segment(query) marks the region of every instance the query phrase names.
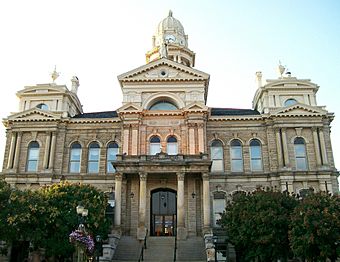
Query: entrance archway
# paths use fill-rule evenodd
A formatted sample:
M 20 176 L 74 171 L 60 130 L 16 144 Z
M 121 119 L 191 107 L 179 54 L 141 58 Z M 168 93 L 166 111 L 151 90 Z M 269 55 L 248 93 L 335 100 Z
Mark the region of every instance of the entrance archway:
M 151 232 L 150 232 L 152 236 L 174 236 L 176 233 L 176 222 L 177 206 L 176 191 L 171 189 L 164 188 L 161 188 L 151 191 Z

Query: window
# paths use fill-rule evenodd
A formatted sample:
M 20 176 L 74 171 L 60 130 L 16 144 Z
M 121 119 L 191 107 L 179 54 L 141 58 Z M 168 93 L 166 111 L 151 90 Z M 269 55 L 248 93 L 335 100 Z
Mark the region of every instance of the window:
M 172 155 L 177 155 L 178 153 L 178 147 L 177 140 L 175 136 L 169 136 L 167 140 L 167 154 Z
M 306 153 L 305 140 L 301 137 L 297 137 L 294 141 L 295 157 L 296 165 L 296 169 L 299 170 L 307 170 L 307 160 Z
M 100 147 L 98 143 L 97 142 L 93 142 L 89 145 L 88 164 L 88 173 L 98 173 L 99 171 L 99 167 L 100 151 Z
M 107 151 L 107 173 L 114 173 L 116 171 L 114 167 L 112 166 L 111 162 L 115 160 L 116 160 L 117 157 L 116 157 L 119 151 L 119 147 L 117 143 L 115 142 L 111 142 L 108 144 Z
M 211 148 L 210 148 L 212 164 L 211 171 L 214 172 L 223 172 L 224 170 L 223 151 L 223 147 L 222 142 L 218 140 L 214 140 L 211 144 Z
M 242 149 L 242 145 L 240 141 L 236 139 L 231 142 L 231 171 L 234 172 L 242 172 L 243 170 L 243 162 Z
M 150 107 L 149 110 L 177 110 L 177 108 L 174 104 L 167 101 L 159 101 L 157 102 Z
M 150 140 L 150 155 L 156 155 L 156 154 L 161 152 L 160 138 L 157 136 L 153 136 Z
M 36 107 L 43 110 L 49 110 L 49 109 L 48 105 L 47 105 L 43 103 L 39 104 L 36 106 Z
M 291 98 L 292 99 L 288 99 L 284 102 L 284 106 L 289 107 L 287 106 L 291 106 L 297 103 L 297 101 L 295 99 Z
M 262 155 L 261 144 L 259 140 L 255 139 L 252 139 L 250 143 L 250 148 L 251 166 L 251 170 L 254 171 L 261 171 L 263 167 L 262 166 Z
M 39 146 L 38 142 L 34 141 L 33 141 L 29 143 L 28 150 L 27 167 L 27 171 L 29 172 L 33 172 L 37 171 L 38 166 L 39 154 Z
M 214 222 L 214 227 L 220 227 L 220 225 L 218 225 L 218 220 L 220 220 L 222 214 L 225 209 L 226 205 L 225 200 L 225 194 L 222 192 L 218 192 L 214 194 L 213 204 Z
M 81 145 L 77 142 L 76 142 L 71 145 L 70 158 L 70 172 L 73 173 L 80 173 L 81 154 L 82 150 Z

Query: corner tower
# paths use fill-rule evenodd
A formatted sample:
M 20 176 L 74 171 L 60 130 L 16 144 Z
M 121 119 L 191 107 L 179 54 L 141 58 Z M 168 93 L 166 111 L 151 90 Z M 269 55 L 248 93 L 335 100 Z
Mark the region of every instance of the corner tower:
M 195 53 L 188 48 L 188 36 L 185 34 L 184 29 L 180 21 L 174 18 L 171 10 L 170 9 L 168 16 L 161 21 L 158 25 L 155 34 L 152 38 L 152 49 L 146 53 L 146 59 L 147 63 L 164 57 L 187 66 L 193 67 L 195 63 Z

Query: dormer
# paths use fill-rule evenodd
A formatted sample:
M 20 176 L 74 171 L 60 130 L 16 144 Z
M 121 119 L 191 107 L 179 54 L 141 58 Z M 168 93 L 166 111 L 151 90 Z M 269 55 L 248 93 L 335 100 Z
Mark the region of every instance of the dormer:
M 82 106 L 76 93 L 79 83 L 78 79 L 75 76 L 72 80 L 72 91 L 69 91 L 66 85 L 57 85 L 56 83 L 38 84 L 34 86 L 25 86 L 23 90 L 18 91 L 16 95 L 20 99 L 19 104 L 19 111 L 21 112 L 35 108 L 56 113 L 62 113 L 63 117 L 73 116 L 79 114 L 83 113 Z
M 264 85 L 262 83 L 262 73 L 257 71 L 256 75 L 256 79 L 258 87 L 253 100 L 253 109 L 255 109 L 262 114 L 267 114 L 271 112 L 280 108 L 288 107 L 296 104 L 300 104 L 310 106 L 317 106 L 316 98 L 316 94 L 318 90 L 319 86 L 316 84 L 312 83 L 310 79 L 299 79 L 295 77 L 291 76 L 291 72 L 287 72 L 283 77 L 282 73 L 278 79 L 267 79 Z

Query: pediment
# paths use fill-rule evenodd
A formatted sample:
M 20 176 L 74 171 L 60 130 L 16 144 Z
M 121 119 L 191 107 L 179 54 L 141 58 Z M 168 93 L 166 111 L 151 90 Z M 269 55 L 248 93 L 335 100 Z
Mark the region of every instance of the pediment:
M 184 111 L 191 111 L 195 112 L 200 111 L 198 112 L 204 111 L 208 111 L 208 107 L 206 105 L 199 103 L 193 103 L 191 104 L 190 104 L 183 108 Z
M 162 81 L 173 81 L 190 80 L 197 81 L 199 80 L 206 81 L 209 79 L 209 75 L 205 73 L 200 71 L 183 65 L 168 59 L 162 58 L 130 71 L 119 76 L 118 78 L 122 86 L 122 82 L 139 82 Z
M 36 108 L 33 108 L 28 110 L 10 115 L 8 118 L 8 120 L 16 121 L 33 120 L 53 120 L 60 119 L 62 114 L 50 112 L 51 111 L 47 111 Z
M 17 96 L 28 95 L 47 94 L 49 94 L 54 93 L 52 94 L 59 93 L 64 93 L 67 91 L 67 87 L 64 85 L 56 85 L 52 83 L 53 84 L 39 84 L 35 86 L 25 86 L 25 88 L 17 92 Z
M 315 116 L 326 115 L 327 113 L 327 111 L 318 107 L 314 107 L 306 105 L 300 104 L 296 104 L 288 107 L 282 108 L 281 108 L 271 113 L 271 115 L 284 116 L 296 115 L 297 116 L 307 116 L 305 115 Z
M 142 111 L 142 108 L 132 103 L 129 103 L 124 105 L 118 109 L 117 110 L 118 113 L 137 113 Z

